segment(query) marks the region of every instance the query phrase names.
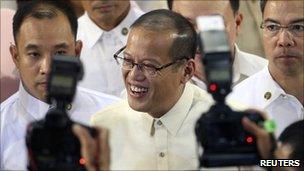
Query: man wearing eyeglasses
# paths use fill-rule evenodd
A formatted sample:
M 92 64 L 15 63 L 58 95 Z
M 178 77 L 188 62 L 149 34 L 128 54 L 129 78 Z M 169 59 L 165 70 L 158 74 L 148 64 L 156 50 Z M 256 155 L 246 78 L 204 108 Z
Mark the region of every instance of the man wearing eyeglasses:
M 208 110 L 212 102 L 210 96 L 204 91 L 194 85 L 187 83 L 193 75 L 195 68 L 194 59 L 196 48 L 196 33 L 190 22 L 179 14 L 166 10 L 156 10 L 143 15 L 132 25 L 126 46 L 119 50 L 114 56 L 118 64 L 121 66 L 127 93 L 127 101 L 114 106 L 109 107 L 93 116 L 92 121 L 94 125 L 102 126 L 108 128 L 110 133 L 111 165 L 110 169 L 115 170 L 196 170 L 198 163 L 194 130 L 195 122 L 203 112 Z
M 267 65 L 267 60 L 261 57 L 248 53 L 241 51 L 236 44 L 236 40 L 240 30 L 243 20 L 243 16 L 239 9 L 240 2 L 239 0 L 205 1 L 200 1 L 174 0 L 168 0 L 168 5 L 170 9 L 181 14 L 186 18 L 196 27 L 196 18 L 202 15 L 210 15 L 217 14 L 222 15 L 225 21 L 225 25 L 227 34 L 229 39 L 229 43 L 232 55 L 231 55 L 233 63 L 233 86 L 239 83 L 248 77 L 256 73 L 262 69 Z M 203 70 L 202 59 L 201 54 L 198 49 L 196 54 L 195 59 L 196 70 L 192 79 L 193 83 L 206 90 L 206 85 L 207 81 Z
M 263 37 L 265 52 L 269 62 L 268 66 L 258 73 L 250 77 L 235 87 L 230 99 L 236 99 L 243 102 L 258 108 L 265 109 L 269 115 L 270 118 L 276 121 L 277 127 L 276 136 L 279 136 L 283 129 L 295 121 L 300 120 L 304 118 L 303 100 L 304 92 L 304 83 L 303 81 L 304 77 L 303 73 L 304 47 L 303 40 L 304 42 L 304 1 L 271 1 L 261 0 L 261 8 L 263 16 L 263 23 L 260 25 L 263 30 Z

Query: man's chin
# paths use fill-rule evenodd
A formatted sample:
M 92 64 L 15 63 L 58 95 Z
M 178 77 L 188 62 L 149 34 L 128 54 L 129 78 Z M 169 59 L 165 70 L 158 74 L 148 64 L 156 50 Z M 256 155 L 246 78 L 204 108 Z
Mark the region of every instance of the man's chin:
M 141 112 L 147 112 L 146 107 L 146 105 L 142 102 L 136 101 L 128 98 L 128 103 L 131 108 L 136 111 Z

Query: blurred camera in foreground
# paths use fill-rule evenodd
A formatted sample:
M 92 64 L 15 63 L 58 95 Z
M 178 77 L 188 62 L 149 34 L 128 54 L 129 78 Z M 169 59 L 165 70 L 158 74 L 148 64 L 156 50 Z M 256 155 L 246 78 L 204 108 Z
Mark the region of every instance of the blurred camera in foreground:
M 225 30 L 224 22 L 222 17 L 218 15 L 213 15 L 211 16 L 202 16 L 197 19 L 199 34 L 200 46 L 203 58 L 203 62 L 208 83 L 208 92 L 211 93 L 215 103 L 206 113 L 202 114 L 196 124 L 195 131 L 199 147 L 199 157 L 200 167 L 213 167 L 230 166 L 253 165 L 258 164 L 260 159 L 256 143 L 256 138 L 244 129 L 241 123 L 242 118 L 245 117 L 258 124 L 263 124 L 263 118 L 257 113 L 235 112 L 225 102 L 226 96 L 231 92 L 232 76 L 232 60 L 228 42 Z
M 81 158 L 80 143 L 78 139 L 72 131 L 72 126 L 74 123 L 69 117 L 67 113 L 67 108 L 72 102 L 76 91 L 77 81 L 82 79 L 83 74 L 82 65 L 79 59 L 75 57 L 55 55 L 52 59 L 51 68 L 51 72 L 48 78 L 47 93 L 47 100 L 52 106 L 47 113 L 45 119 L 30 123 L 27 128 L 26 143 L 28 149 L 29 163 L 28 169 L 34 171 L 40 170 L 47 171 L 57 171 L 61 170 L 70 171 L 81 171 L 85 170 L 83 159 Z M 88 128 L 91 132 L 94 136 L 94 129 Z

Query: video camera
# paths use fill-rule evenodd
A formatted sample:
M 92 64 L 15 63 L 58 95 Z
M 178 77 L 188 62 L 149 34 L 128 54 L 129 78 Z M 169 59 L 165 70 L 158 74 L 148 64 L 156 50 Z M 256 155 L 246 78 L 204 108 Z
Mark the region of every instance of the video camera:
M 28 149 L 29 163 L 28 169 L 34 171 L 42 170 L 45 171 L 81 171 L 85 170 L 83 159 L 81 158 L 80 143 L 78 139 L 72 131 L 72 126 L 74 123 L 69 117 L 67 113 L 67 107 L 73 100 L 76 89 L 77 81 L 82 79 L 83 71 L 81 61 L 76 57 L 56 55 L 52 58 L 51 67 L 51 72 L 48 78 L 47 89 L 47 99 L 48 103 L 52 104 L 44 119 L 30 123 L 27 128 L 26 143 Z M 90 130 L 92 136 L 95 136 L 94 129 L 86 127 Z
M 241 123 L 242 117 L 247 117 L 252 121 L 258 124 L 262 124 L 263 118 L 257 113 L 235 112 L 225 102 L 226 96 L 231 92 L 232 76 L 232 59 L 228 41 L 225 30 L 224 22 L 222 17 L 218 15 L 213 15 L 211 16 L 202 16 L 197 19 L 199 32 L 200 46 L 203 58 L 203 62 L 208 83 L 208 92 L 212 94 L 215 103 L 209 110 L 209 111 L 201 115 L 195 126 L 195 132 L 199 147 L 199 157 L 200 167 L 212 167 L 231 166 L 254 165 L 259 163 L 259 154 L 257 148 L 255 137 L 244 129 Z

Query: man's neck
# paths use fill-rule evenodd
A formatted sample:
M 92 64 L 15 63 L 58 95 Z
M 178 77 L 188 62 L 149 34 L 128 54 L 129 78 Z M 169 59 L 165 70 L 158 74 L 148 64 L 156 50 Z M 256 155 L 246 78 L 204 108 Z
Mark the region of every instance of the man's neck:
M 116 19 L 106 19 L 108 20 L 102 19 L 103 20 L 94 21 L 100 28 L 106 31 L 109 31 L 113 29 L 117 26 L 125 19 L 128 14 L 130 9 L 130 4 L 129 6 L 126 11 L 125 11 Z
M 154 111 L 148 112 L 148 114 L 152 116 L 154 118 L 160 118 L 170 111 L 173 107 L 179 100 L 183 94 L 184 90 L 185 90 L 185 86 L 183 86 L 183 88 L 182 86 L 176 94 L 176 98 L 174 98 L 175 100 L 173 101 L 165 107 L 161 109 L 158 109 Z
M 300 101 L 303 106 L 304 98 L 304 91 L 303 93 L 304 85 L 304 75 L 302 71 L 301 73 L 294 75 L 288 75 L 282 72 L 278 74 L 274 72 L 271 72 L 271 69 L 270 72 L 270 73 L 273 78 L 281 87 L 286 93 L 294 96 Z

